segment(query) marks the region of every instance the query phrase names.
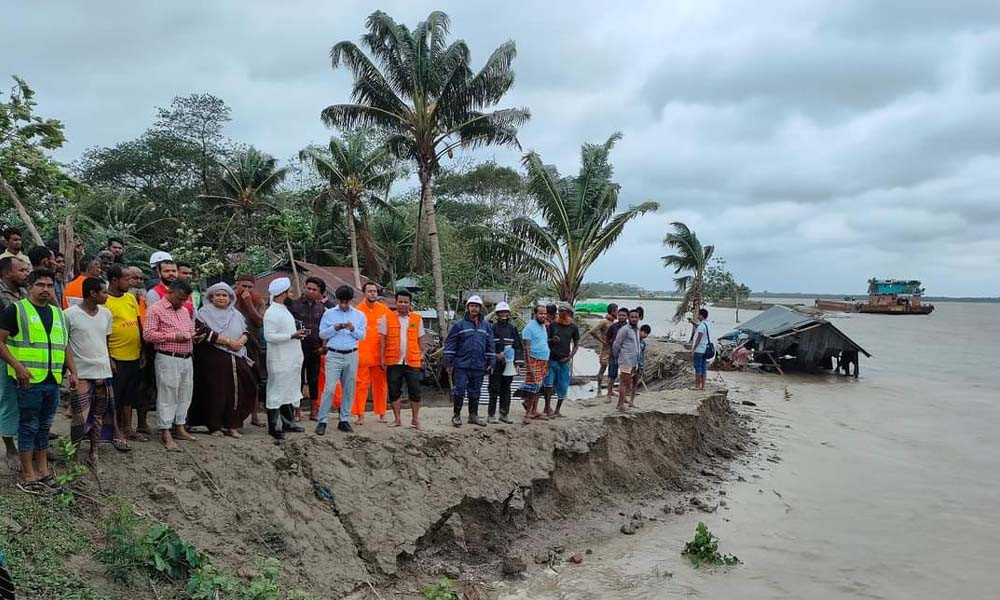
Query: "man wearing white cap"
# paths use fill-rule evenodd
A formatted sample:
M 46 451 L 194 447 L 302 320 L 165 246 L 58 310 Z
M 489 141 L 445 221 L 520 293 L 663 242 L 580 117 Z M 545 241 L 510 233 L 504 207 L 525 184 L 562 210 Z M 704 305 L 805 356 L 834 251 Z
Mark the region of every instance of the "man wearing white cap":
M 498 400 L 499 404 L 500 421 L 508 424 L 513 422 L 509 417 L 509 411 L 511 399 L 511 388 L 514 377 L 515 365 L 523 364 L 524 359 L 521 336 L 516 325 L 510 320 L 511 311 L 509 305 L 505 302 L 499 302 L 495 308 L 496 321 L 493 326 L 495 342 L 496 361 L 489 377 L 488 423 L 497 423 L 496 415 Z
M 456 427 L 461 426 L 461 410 L 465 396 L 468 396 L 469 412 L 468 423 L 486 427 L 487 421 L 478 416 L 479 397 L 483 378 L 487 372 L 491 372 L 495 361 L 495 342 L 492 326 L 482 318 L 482 301 L 479 296 L 474 295 L 468 299 L 464 318 L 453 325 L 446 339 L 444 349 L 444 363 L 449 372 L 452 383 L 452 395 L 454 406 L 452 424 Z
M 263 317 L 263 336 L 267 344 L 267 363 L 266 405 L 269 434 L 276 439 L 284 439 L 285 423 L 279 431 L 278 425 L 282 420 L 279 415 L 283 409 L 290 418 L 301 397 L 301 372 L 303 357 L 300 340 L 306 335 L 305 331 L 296 327 L 295 318 L 286 306 L 286 302 L 291 283 L 288 277 L 274 279 L 267 287 L 271 301 Z

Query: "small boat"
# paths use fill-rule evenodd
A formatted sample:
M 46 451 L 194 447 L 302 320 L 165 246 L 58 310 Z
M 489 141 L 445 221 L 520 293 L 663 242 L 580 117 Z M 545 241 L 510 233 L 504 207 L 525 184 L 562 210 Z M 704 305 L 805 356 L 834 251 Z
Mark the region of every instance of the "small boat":
M 864 302 L 858 301 L 852 298 L 842 300 L 822 299 L 816 299 L 815 308 L 826 311 L 853 312 L 876 314 L 889 314 L 893 315 L 914 314 L 930 314 L 934 309 L 933 304 L 924 304 L 921 300 L 924 291 L 919 280 L 901 280 L 883 279 L 869 279 L 868 300 Z

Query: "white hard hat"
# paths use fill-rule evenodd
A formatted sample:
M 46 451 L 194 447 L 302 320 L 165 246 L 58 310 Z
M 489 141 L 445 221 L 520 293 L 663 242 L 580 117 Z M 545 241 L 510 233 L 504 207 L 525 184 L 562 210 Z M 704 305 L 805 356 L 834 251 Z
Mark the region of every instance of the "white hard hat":
M 510 306 L 505 302 L 502 301 L 497 304 L 495 308 L 495 312 L 499 312 L 504 311 L 510 312 Z
M 155 268 L 158 264 L 164 261 L 171 261 L 174 259 L 170 253 L 163 251 L 155 251 L 151 256 L 149 262 L 151 268 Z
M 472 295 L 467 301 L 466 305 L 473 304 L 477 304 L 481 306 L 483 305 L 483 303 L 481 299 L 478 295 Z

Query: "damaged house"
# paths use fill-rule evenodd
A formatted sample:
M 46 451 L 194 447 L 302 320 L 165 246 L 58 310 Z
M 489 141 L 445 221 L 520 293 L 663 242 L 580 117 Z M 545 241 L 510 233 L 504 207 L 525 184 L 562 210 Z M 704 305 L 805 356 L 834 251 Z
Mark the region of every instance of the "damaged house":
M 775 366 L 780 373 L 783 366 L 791 366 L 804 371 L 829 370 L 842 370 L 847 374 L 858 376 L 859 355 L 872 356 L 830 322 L 820 317 L 803 314 L 776 304 L 759 315 L 739 325 L 736 330 L 720 338 L 741 345 L 747 345 L 760 364 Z

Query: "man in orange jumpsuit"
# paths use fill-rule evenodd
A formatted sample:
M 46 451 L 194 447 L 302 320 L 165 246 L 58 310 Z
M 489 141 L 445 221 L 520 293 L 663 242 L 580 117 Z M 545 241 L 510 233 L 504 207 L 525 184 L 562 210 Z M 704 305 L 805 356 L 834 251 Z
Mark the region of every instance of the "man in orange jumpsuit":
M 378 287 L 374 282 L 367 282 L 363 287 L 364 300 L 355 308 L 364 313 L 367 322 L 366 337 L 358 343 L 358 369 L 354 401 L 351 413 L 357 417 L 356 423 L 362 425 L 370 388 L 373 400 L 373 410 L 381 422 L 386 422 L 387 400 L 387 385 L 386 372 L 381 360 L 386 336 L 378 335 L 378 321 L 384 317 L 390 317 L 394 314 L 386 305 L 378 300 Z

